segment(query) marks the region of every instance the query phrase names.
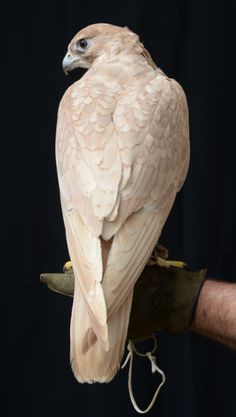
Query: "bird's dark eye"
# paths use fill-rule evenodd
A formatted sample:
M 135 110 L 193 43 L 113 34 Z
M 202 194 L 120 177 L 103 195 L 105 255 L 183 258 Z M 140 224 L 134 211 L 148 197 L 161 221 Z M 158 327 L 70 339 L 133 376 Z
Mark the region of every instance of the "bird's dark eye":
M 88 41 L 86 39 L 83 39 L 79 40 L 76 44 L 77 49 L 81 50 L 85 50 L 86 49 L 88 45 Z

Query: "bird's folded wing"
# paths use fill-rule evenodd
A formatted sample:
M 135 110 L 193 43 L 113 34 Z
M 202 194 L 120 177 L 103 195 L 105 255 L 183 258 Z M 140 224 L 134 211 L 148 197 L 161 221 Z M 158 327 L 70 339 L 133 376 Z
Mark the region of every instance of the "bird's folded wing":
M 90 324 L 104 348 L 107 349 L 107 339 L 108 335 L 107 330 L 107 311 L 101 282 L 103 273 L 102 269 L 101 248 L 101 244 L 100 239 L 92 234 L 86 225 L 84 225 L 80 217 L 78 210 L 74 210 L 64 216 L 67 241 L 75 277 L 75 288 L 78 286 L 83 296 L 89 314 Z
M 141 273 L 149 259 L 160 234 L 162 226 L 162 218 L 155 213 L 149 212 L 142 208 L 141 210 L 129 217 L 116 234 L 113 241 L 106 268 L 102 285 L 104 291 L 107 308 L 108 320 L 113 316 L 124 302 L 132 290 L 137 279 Z

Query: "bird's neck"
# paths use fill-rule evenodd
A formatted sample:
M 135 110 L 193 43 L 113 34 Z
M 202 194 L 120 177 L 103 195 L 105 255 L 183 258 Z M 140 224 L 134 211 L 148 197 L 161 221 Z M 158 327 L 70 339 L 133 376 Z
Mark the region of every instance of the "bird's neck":
M 104 54 L 95 60 L 92 67 L 96 68 L 103 66 L 110 67 L 112 71 L 115 67 L 120 72 L 127 73 L 130 77 L 142 75 L 142 73 L 145 73 L 150 70 L 151 71 L 158 69 L 156 65 L 153 61 L 150 55 L 145 48 L 143 48 L 139 50 L 127 51 L 123 51 L 119 53 L 112 56 L 107 54 Z

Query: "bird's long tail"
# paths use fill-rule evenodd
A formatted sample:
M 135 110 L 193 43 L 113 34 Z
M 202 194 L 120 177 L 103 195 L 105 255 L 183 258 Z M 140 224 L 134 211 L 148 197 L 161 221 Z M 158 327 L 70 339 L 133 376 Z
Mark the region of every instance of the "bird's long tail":
M 75 289 L 71 320 L 71 342 L 70 353 L 72 369 L 77 380 L 81 383 L 85 382 L 89 383 L 98 382 L 109 382 L 115 375 L 120 366 L 120 362 L 123 354 L 127 334 L 132 298 L 132 291 L 128 296 L 126 300 L 108 322 L 108 334 L 109 346 L 107 352 L 100 344 L 92 328 L 88 312 L 78 284 Z

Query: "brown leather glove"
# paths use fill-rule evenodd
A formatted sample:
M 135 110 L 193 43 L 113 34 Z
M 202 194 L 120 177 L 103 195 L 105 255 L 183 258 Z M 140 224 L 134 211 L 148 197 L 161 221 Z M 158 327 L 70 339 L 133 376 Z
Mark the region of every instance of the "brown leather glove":
M 153 266 L 147 266 L 140 277 L 135 286 L 128 332 L 128 338 L 132 340 L 139 340 L 147 338 L 155 331 L 165 330 L 170 333 L 177 334 L 184 332 L 192 321 L 195 308 L 201 287 L 206 276 L 206 270 L 202 270 L 195 272 L 187 271 L 189 270 L 174 267 L 166 268 L 155 265 Z

